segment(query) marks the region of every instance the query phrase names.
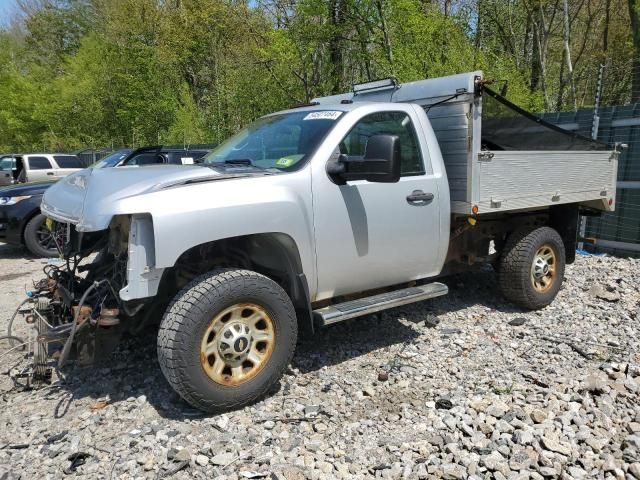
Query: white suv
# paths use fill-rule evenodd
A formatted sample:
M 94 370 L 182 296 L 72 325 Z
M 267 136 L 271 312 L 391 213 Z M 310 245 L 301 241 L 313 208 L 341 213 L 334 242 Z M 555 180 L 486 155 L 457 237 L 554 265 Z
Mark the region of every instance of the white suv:
M 32 154 L 16 155 L 13 173 L 13 183 L 22 183 L 38 181 L 55 180 L 62 178 L 70 174 L 85 168 L 82 162 L 76 155 L 70 154 L 47 154 L 38 153 Z

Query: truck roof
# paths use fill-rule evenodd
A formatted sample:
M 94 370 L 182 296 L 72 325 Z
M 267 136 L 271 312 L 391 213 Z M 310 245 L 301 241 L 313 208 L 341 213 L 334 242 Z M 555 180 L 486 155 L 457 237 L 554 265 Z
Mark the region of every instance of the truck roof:
M 348 112 L 364 106 L 373 104 L 380 105 L 397 105 L 397 102 L 384 102 L 360 101 L 359 102 L 347 103 L 325 103 L 311 104 L 280 111 L 269 114 L 268 116 L 306 111 L 337 111 Z

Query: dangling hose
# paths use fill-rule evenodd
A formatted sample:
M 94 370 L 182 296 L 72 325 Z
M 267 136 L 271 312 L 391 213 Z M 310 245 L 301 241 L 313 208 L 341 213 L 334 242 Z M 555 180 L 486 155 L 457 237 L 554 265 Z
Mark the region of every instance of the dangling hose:
M 86 289 L 81 298 L 78 305 L 78 308 L 74 317 L 72 325 L 70 334 L 64 346 L 59 359 L 58 364 L 58 368 L 63 367 L 69 355 L 72 344 L 74 340 L 75 334 L 77 330 L 77 322 L 80 314 L 81 308 L 88 295 L 96 288 L 107 281 L 106 279 L 100 281 L 96 281 L 90 286 Z
M 14 347 L 7 350 L 0 355 L 0 359 L 1 359 L 11 352 L 16 350 L 21 347 L 25 347 L 29 344 L 33 342 L 31 341 L 27 341 L 29 342 L 25 342 L 21 343 Z M 18 339 L 20 337 L 11 337 L 14 339 Z M 7 338 L 5 337 L 0 337 L 1 338 Z
M 8 339 L 11 347 L 14 347 L 14 340 L 19 340 L 19 342 L 24 344 L 24 340 L 22 338 L 14 336 L 12 333 L 12 326 L 15 319 L 21 308 L 28 302 L 32 300 L 31 298 L 27 298 L 17 307 L 8 324 L 7 335 L 0 338 L 1 339 Z

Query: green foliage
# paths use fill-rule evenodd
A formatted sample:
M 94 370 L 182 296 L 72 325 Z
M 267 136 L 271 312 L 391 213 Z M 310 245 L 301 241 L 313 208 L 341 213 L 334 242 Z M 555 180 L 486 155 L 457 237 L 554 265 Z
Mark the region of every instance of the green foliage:
M 219 142 L 260 115 L 329 94 L 348 90 L 351 84 L 392 75 L 403 82 L 479 69 L 514 101 L 531 110 L 572 107 L 570 81 L 574 81 L 579 105 L 589 104 L 595 96 L 595 78 L 599 64 L 606 62 L 610 88 L 605 92 L 611 102 L 628 102 L 632 79 L 628 66 L 634 47 L 627 0 L 570 0 L 571 48 L 574 74 L 569 78 L 564 53 L 561 2 L 547 0 L 319 0 L 238 2 L 223 0 L 43 0 L 0 34 L 0 151 L 57 150 L 106 146 Z

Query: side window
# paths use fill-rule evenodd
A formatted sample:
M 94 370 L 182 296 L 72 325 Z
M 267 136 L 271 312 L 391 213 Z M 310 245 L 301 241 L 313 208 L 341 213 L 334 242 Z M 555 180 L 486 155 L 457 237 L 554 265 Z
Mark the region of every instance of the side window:
M 67 169 L 80 169 L 84 168 L 83 164 L 78 157 L 70 155 L 54 155 L 54 159 L 60 168 Z
M 147 153 L 142 153 L 134 157 L 127 162 L 126 165 L 137 165 L 141 166 L 148 165 L 161 164 L 165 163 L 163 155 L 153 152 Z
M 31 170 L 44 170 L 53 168 L 50 162 L 46 157 L 32 156 L 28 158 L 29 166 Z
M 414 127 L 409 116 L 402 112 L 378 112 L 362 118 L 352 129 L 343 140 L 340 145 L 340 152 L 352 156 L 364 156 L 367 143 L 369 137 L 382 134 L 396 135 L 400 138 L 401 176 L 423 175 L 425 171 Z

